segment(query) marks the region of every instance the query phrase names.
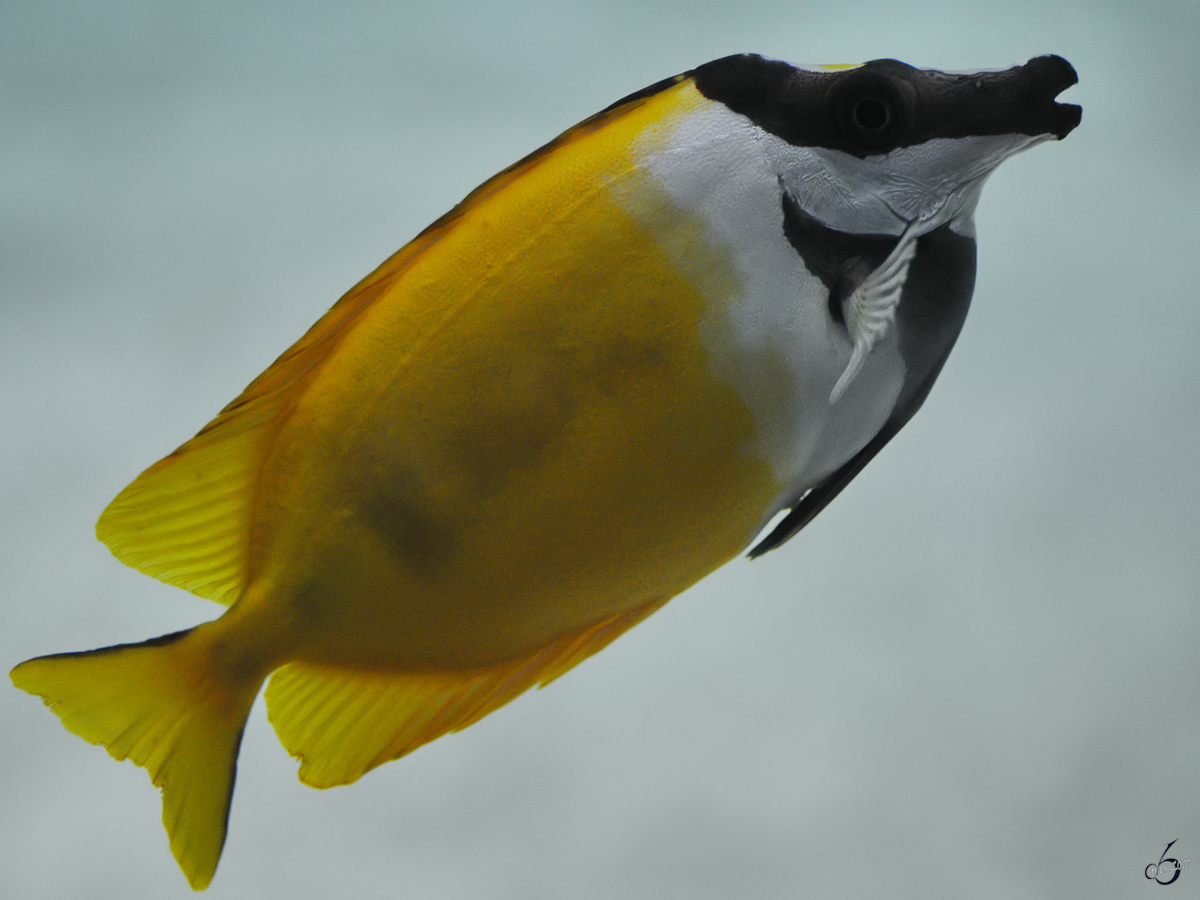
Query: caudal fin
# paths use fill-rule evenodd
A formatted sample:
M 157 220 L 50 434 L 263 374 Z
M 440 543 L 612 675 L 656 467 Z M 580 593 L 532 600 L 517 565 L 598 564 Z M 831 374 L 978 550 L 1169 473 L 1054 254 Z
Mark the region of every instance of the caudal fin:
M 194 890 L 203 890 L 212 880 L 224 842 L 243 727 L 260 683 L 233 685 L 210 670 L 202 626 L 139 643 L 120 645 L 92 651 L 45 656 L 25 661 L 10 672 L 15 686 L 43 698 L 69 731 L 105 748 L 117 760 L 129 759 L 148 770 L 153 783 L 163 791 L 163 819 L 173 854 Z

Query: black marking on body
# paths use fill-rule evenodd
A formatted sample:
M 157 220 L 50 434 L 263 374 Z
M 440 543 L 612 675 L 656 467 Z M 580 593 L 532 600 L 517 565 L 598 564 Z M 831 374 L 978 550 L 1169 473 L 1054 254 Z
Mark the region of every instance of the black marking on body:
M 1078 81 L 1073 67 L 1059 56 L 1043 56 L 1005 71 L 958 74 L 918 69 L 892 59 L 875 60 L 853 69 L 829 72 L 813 72 L 753 54 L 741 54 L 706 63 L 694 71 L 695 84 L 703 95 L 745 116 L 761 128 L 794 145 L 836 149 L 862 158 L 940 138 L 1009 134 L 1052 135 L 1061 139 L 1080 123 L 1081 107 L 1053 102 L 1056 95 Z
M 883 235 L 862 235 L 839 231 L 826 226 L 803 210 L 798 203 L 787 191 L 782 190 L 783 232 L 791 246 L 801 257 L 807 270 L 821 281 L 828 291 L 828 306 L 831 319 L 845 326 L 844 303 L 873 270 L 879 267 L 896 245 L 898 237 Z
M 895 326 L 900 352 L 905 364 L 905 380 L 889 418 L 871 441 L 845 464 L 794 501 L 787 516 L 749 552 L 752 559 L 784 544 L 817 516 L 915 414 L 926 399 L 963 326 L 973 291 L 976 267 L 976 244 L 974 239 L 955 233 L 946 225 L 918 239 L 916 252 L 897 308 Z M 842 246 L 859 259 L 863 252 L 880 252 L 871 242 L 885 242 L 884 256 L 895 243 L 896 237 L 845 235 L 806 217 L 805 229 L 823 249 L 816 252 L 814 266 L 836 272 L 846 264 L 839 263 L 834 250 Z M 808 267 L 807 247 L 799 251 Z M 823 282 L 826 278 L 808 266 Z M 786 218 L 788 206 L 785 193 L 784 209 Z

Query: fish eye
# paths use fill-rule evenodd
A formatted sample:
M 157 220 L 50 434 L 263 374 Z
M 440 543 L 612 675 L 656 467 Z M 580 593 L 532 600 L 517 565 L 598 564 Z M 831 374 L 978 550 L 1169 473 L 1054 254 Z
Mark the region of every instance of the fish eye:
M 851 115 L 854 123 L 866 131 L 876 131 L 887 126 L 892 117 L 891 109 L 886 100 L 878 97 L 868 97 L 859 100 L 855 103 Z
M 847 73 L 832 89 L 829 96 L 829 106 L 837 132 L 846 143 L 857 150 L 869 152 L 883 151 L 892 148 L 908 129 L 915 98 L 910 86 L 902 80 L 876 72 Z

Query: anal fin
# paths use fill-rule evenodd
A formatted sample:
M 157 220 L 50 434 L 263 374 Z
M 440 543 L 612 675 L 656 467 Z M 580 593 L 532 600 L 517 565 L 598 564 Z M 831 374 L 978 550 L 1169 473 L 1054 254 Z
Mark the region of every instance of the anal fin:
M 301 760 L 299 779 L 311 787 L 326 788 L 353 782 L 372 769 L 447 733 L 464 729 L 535 685 L 544 686 L 592 655 L 666 603 L 665 599 L 592 624 L 581 631 L 561 637 L 531 654 L 494 667 L 461 671 L 390 673 L 294 662 L 274 672 L 265 694 L 269 718 L 287 752 Z

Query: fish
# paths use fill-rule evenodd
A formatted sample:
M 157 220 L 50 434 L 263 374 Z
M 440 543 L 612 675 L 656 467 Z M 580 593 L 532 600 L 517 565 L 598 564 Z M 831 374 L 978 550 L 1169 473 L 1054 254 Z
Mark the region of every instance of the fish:
M 887 59 L 850 66 L 801 66 L 744 53 L 706 63 L 626 96 L 491 178 L 365 277 L 194 437 L 136 477 L 101 513 L 96 535 L 123 564 L 228 607 L 218 619 L 147 641 L 28 659 L 10 672 L 14 686 L 42 698 L 72 733 L 144 768 L 161 791 L 170 849 L 193 890 L 210 885 L 224 845 L 243 729 L 264 682 L 268 718 L 308 786 L 342 786 L 446 733 L 464 729 L 535 685 L 546 686 L 732 558 L 775 550 L 808 524 L 921 408 L 963 325 L 976 279 L 974 213 L 985 179 L 1010 155 L 1067 135 L 1081 122 L 1081 107 L 1055 101 L 1078 77 L 1064 58 L 1046 55 L 1005 70 L 942 73 Z

